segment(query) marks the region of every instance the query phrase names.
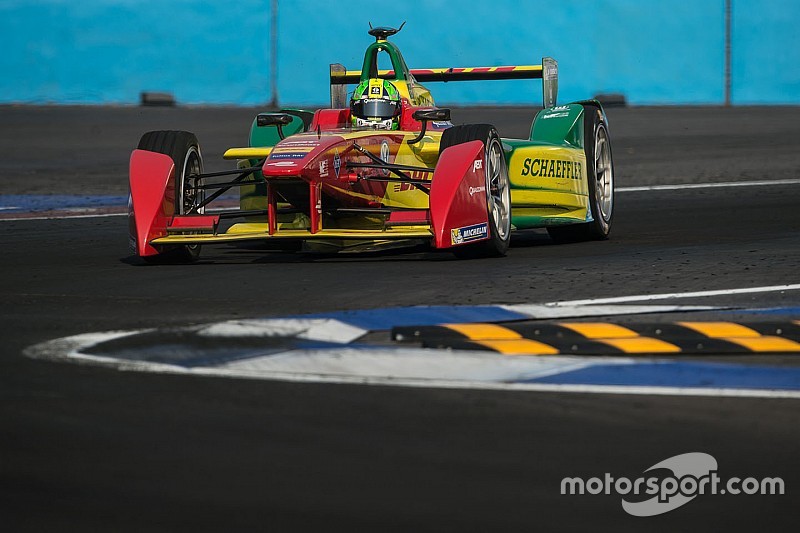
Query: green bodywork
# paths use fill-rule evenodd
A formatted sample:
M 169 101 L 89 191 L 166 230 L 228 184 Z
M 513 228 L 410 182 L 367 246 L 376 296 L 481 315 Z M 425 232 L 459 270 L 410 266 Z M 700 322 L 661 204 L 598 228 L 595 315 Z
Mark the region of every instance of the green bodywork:
M 367 81 L 371 78 L 379 78 L 377 57 L 380 52 L 386 52 L 390 59 L 395 75 L 394 80 L 408 81 L 406 77 L 409 70 L 398 48 L 392 42 L 381 40 L 368 46 L 365 53 L 361 74 L 361 82 Z
M 534 155 L 556 149 L 565 150 L 577 157 L 584 158 L 584 107 L 580 102 L 544 109 L 538 112 L 532 123 L 528 140 L 502 139 L 508 168 L 511 172 L 513 158 L 521 153 Z M 519 229 L 575 224 L 591 220 L 590 210 L 581 211 L 575 207 L 588 199 L 587 191 L 567 193 L 557 187 L 549 188 L 526 183 L 515 175 L 511 175 L 512 205 L 518 204 L 512 211 L 512 224 Z M 532 192 L 538 193 L 544 199 L 541 204 L 521 206 L 515 199 Z M 547 198 L 560 198 L 548 205 Z
M 536 116 L 532 124 L 529 137 L 531 141 L 580 149 L 584 147 L 583 121 L 584 107 L 580 104 L 570 104 L 541 110 Z
M 258 171 L 245 178 L 244 182 L 258 182 L 251 185 L 240 187 L 240 209 L 245 210 L 262 210 L 267 208 L 267 187 L 262 173 Z M 278 129 L 274 127 L 258 127 L 255 117 L 250 128 L 249 142 L 248 147 L 272 147 L 280 141 Z M 283 127 L 283 132 L 286 137 L 302 132 L 304 128 L 303 120 L 299 117 L 293 115 L 291 123 Z M 241 163 L 239 167 L 255 166 L 260 162 L 255 159 L 251 159 Z M 295 110 L 283 110 L 291 112 Z

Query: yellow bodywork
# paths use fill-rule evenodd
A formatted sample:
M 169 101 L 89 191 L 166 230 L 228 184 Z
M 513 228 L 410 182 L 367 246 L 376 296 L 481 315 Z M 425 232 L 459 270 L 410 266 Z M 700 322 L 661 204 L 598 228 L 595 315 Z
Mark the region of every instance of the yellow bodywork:
M 223 154 L 223 158 L 227 160 L 236 159 L 263 159 L 270 155 L 274 147 L 269 147 L 260 147 L 238 148 L 233 148 L 229 149 Z
M 325 229 L 313 234 L 307 229 L 285 229 L 284 225 L 279 223 L 277 232 L 272 235 L 268 235 L 268 223 L 249 223 L 234 224 L 223 234 L 176 234 L 154 239 L 151 243 L 160 245 L 173 244 L 189 244 L 218 243 L 265 239 L 345 239 L 374 240 L 405 239 L 432 239 L 433 234 L 429 226 L 415 226 L 387 227 L 383 229 Z
M 557 146 L 535 145 L 517 148 L 512 154 L 509 163 L 509 176 L 511 184 L 511 200 L 514 217 L 530 217 L 563 218 L 572 221 L 576 219 L 585 220 L 589 209 L 587 183 L 587 165 L 585 155 L 582 150 Z

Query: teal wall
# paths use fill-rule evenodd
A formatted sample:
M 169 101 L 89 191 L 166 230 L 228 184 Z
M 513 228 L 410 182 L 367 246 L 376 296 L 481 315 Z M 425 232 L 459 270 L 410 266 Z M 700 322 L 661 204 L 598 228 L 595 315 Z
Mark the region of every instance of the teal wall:
M 623 92 L 632 104 L 721 104 L 724 97 L 724 0 L 570 0 L 555 2 L 507 0 L 356 3 L 315 0 L 279 0 L 278 91 L 281 104 L 325 104 L 328 100 L 327 72 L 329 62 L 342 62 L 349 68 L 359 68 L 365 46 L 373 39 L 367 35 L 368 23 L 396 26 L 407 20 L 406 28 L 394 38 L 412 67 L 479 66 L 538 63 L 543 54 L 557 58 L 560 68 L 560 101 L 580 99 L 602 92 Z M 206 0 L 0 0 L 0 103 L 31 103 L 130 104 L 138 102 L 140 91 L 169 91 L 183 104 L 260 104 L 271 100 L 270 40 L 271 0 L 210 1 Z M 735 104 L 800 103 L 800 2 L 780 0 L 733 0 L 733 100 Z M 539 103 L 541 96 L 538 81 L 435 84 L 434 91 L 439 103 Z

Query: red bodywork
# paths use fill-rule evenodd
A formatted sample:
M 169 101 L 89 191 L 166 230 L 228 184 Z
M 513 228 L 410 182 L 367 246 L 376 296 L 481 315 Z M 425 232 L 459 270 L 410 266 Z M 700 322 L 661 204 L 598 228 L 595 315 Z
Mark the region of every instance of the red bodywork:
M 486 237 L 490 237 L 488 223 L 488 204 L 486 200 L 486 190 L 484 146 L 480 140 L 466 143 L 453 146 L 443 152 L 437 164 L 432 183 L 430 199 L 430 209 L 432 226 L 434 233 L 434 244 L 436 248 L 448 248 L 454 245 L 452 237 L 452 230 L 486 223 Z
M 129 205 L 129 216 L 131 235 L 135 241 L 136 253 L 141 257 L 156 255 L 160 252 L 149 244 L 153 239 L 167 235 L 167 226 L 171 221 L 174 214 L 175 199 L 174 176 L 174 163 L 171 157 L 163 154 L 137 149 L 131 154 L 129 179 L 131 205 Z
M 387 182 L 369 180 L 394 176 L 387 169 L 350 167 L 350 164 L 375 164 L 365 151 L 390 164 L 394 163 L 402 144 L 408 140 L 408 132 L 421 129 L 421 124 L 410 117 L 415 109 L 404 102 L 401 120 L 404 126 L 400 131 L 377 130 L 364 135 L 349 129 L 349 109 L 328 109 L 317 111 L 308 132 L 290 136 L 276 144 L 262 166 L 262 172 L 267 182 L 267 226 L 264 237 L 278 233 L 278 201 L 284 201 L 280 186 L 288 183 L 307 184 L 307 195 L 301 195 L 308 208 L 310 223 L 307 229 L 310 237 L 323 231 L 323 206 L 370 210 L 386 208 L 381 202 L 386 192 Z M 408 171 L 407 175 L 419 186 L 429 189 L 429 208 L 414 208 L 404 211 L 386 209 L 388 223 L 397 225 L 430 224 L 433 247 L 448 248 L 463 242 L 455 238 L 458 232 L 467 228 L 479 226 L 480 231 L 472 234 L 471 241 L 489 239 L 488 210 L 486 196 L 485 151 L 481 140 L 448 147 L 440 156 L 434 172 Z M 153 239 L 183 233 L 188 241 L 193 233 L 218 235 L 219 217 L 199 214 L 175 216 L 175 165 L 168 155 L 135 149 L 130 161 L 131 231 L 139 256 L 158 255 L 159 249 L 151 244 Z M 394 230 L 393 236 L 402 236 L 402 231 Z

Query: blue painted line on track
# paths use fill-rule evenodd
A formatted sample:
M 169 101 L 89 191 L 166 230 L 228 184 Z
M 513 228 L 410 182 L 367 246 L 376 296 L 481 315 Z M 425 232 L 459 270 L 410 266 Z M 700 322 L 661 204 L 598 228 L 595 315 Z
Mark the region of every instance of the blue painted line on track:
M 420 306 L 414 307 L 385 308 L 381 309 L 344 311 L 294 316 L 289 318 L 324 318 L 335 319 L 351 325 L 372 331 L 379 330 L 386 330 L 399 326 L 432 325 L 451 323 L 497 322 L 530 319 L 529 315 L 515 312 L 496 306 Z
M 783 315 L 787 316 L 800 317 L 800 307 L 779 307 L 775 308 L 756 309 L 746 310 L 737 310 L 723 311 L 726 313 L 743 313 L 759 315 Z
M 0 197 L 0 208 L 6 208 L 2 211 L 9 213 L 46 211 L 53 211 L 67 209 L 90 208 L 121 207 L 127 206 L 128 196 L 96 195 L 2 195 Z
M 800 367 L 773 367 L 718 363 L 704 363 L 663 361 L 661 362 L 638 362 L 628 365 L 598 365 L 541 378 L 523 381 L 532 383 L 601 385 L 712 388 L 800 390 Z

